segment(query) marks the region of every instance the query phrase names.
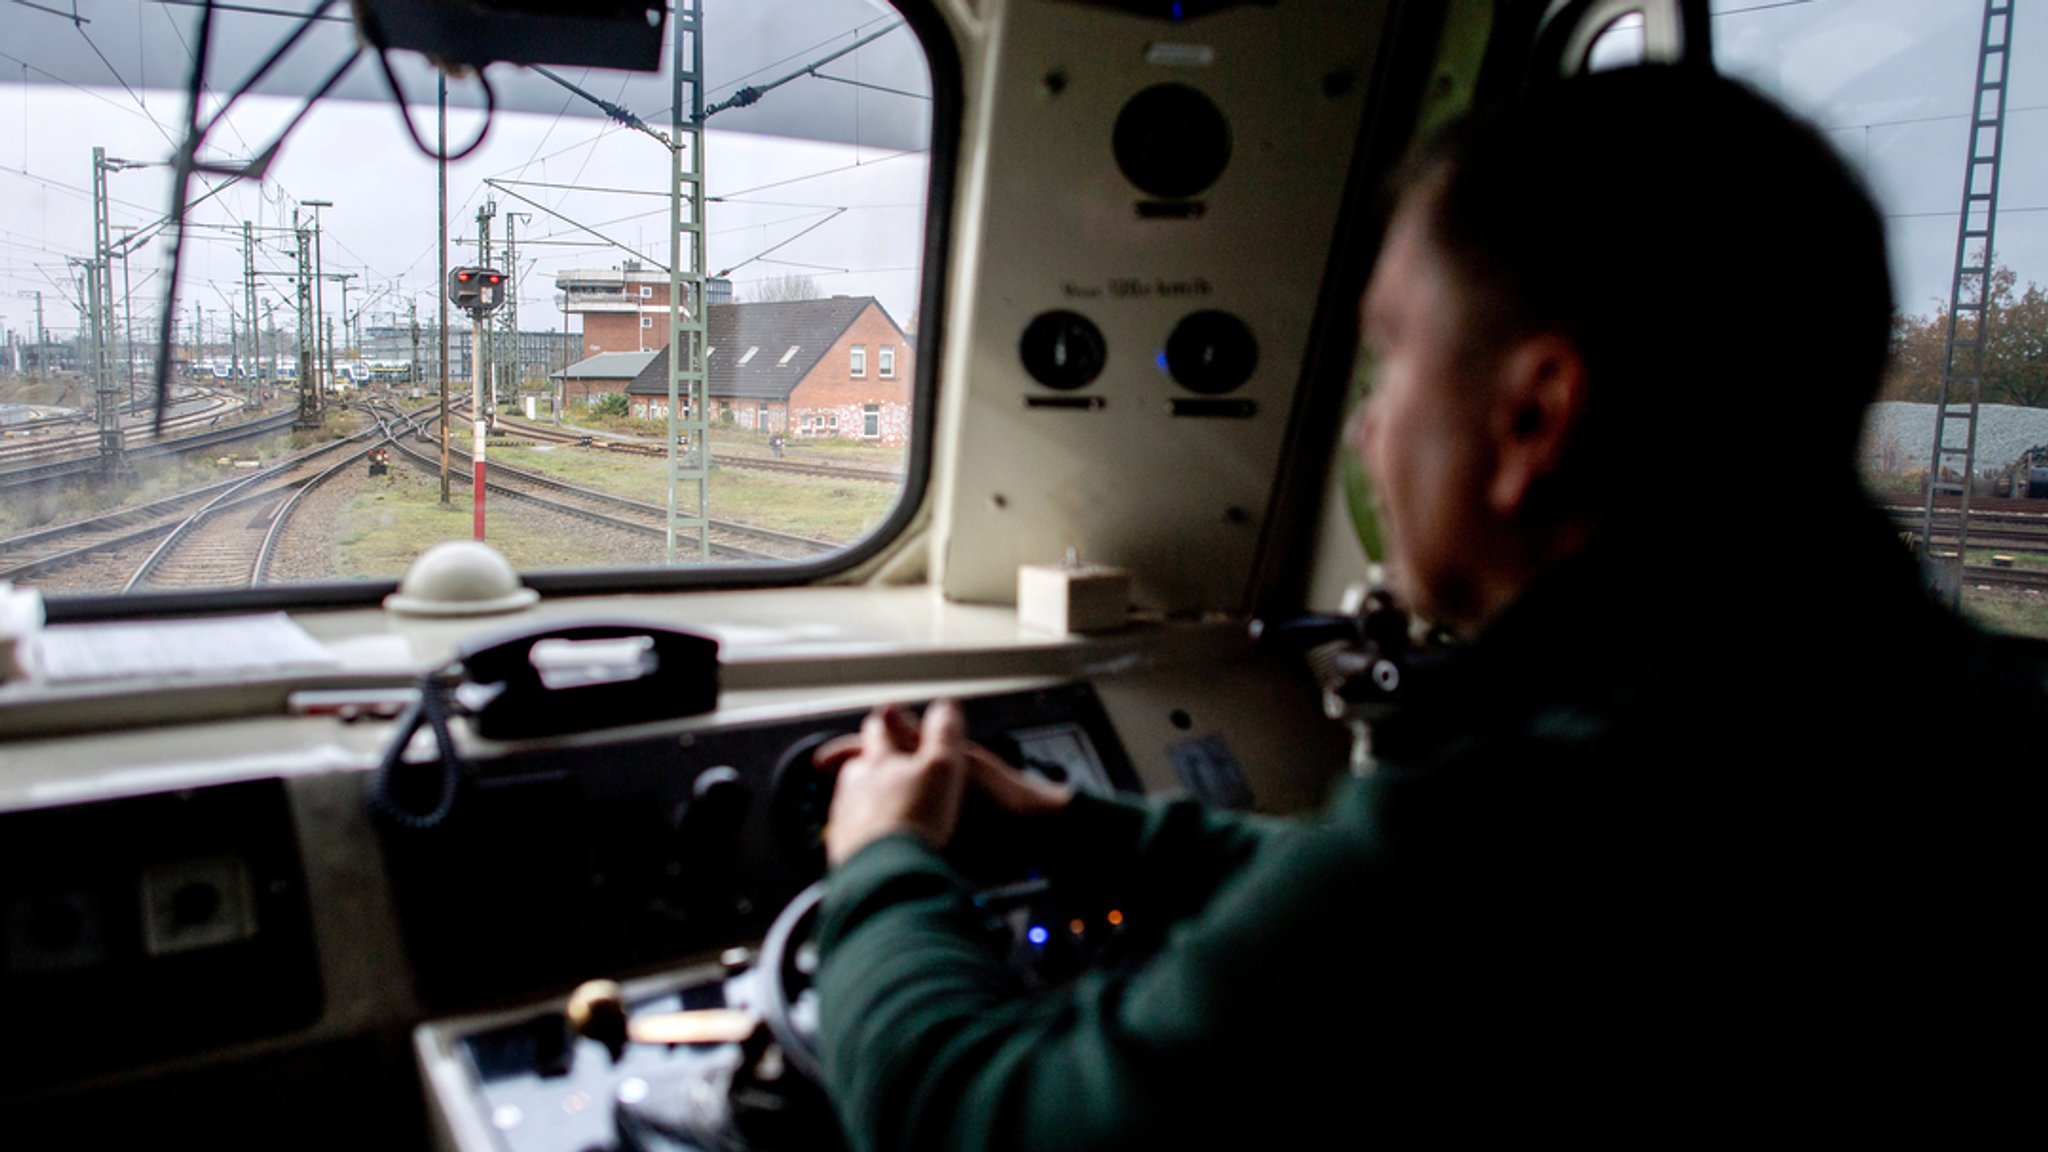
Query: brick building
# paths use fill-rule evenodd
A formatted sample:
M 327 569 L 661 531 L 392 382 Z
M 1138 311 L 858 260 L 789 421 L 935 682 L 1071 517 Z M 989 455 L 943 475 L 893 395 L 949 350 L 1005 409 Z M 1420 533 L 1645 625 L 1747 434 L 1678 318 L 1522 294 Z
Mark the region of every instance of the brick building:
M 709 305 L 707 321 L 707 392 L 713 421 L 747 429 L 784 434 L 796 439 L 838 437 L 896 445 L 908 441 L 914 362 L 909 338 L 874 298 L 837 296 L 828 299 Z M 636 415 L 665 416 L 668 364 L 666 349 L 656 354 L 627 389 Z
M 668 341 L 669 275 L 664 271 L 644 268 L 638 261 L 628 261 L 614 269 L 565 271 L 556 277 L 559 307 L 565 314 L 582 317 L 582 355 L 588 357 L 605 353 L 651 351 L 664 347 Z
M 555 281 L 558 307 L 568 316 L 582 317 L 581 357 L 613 352 L 654 351 L 668 344 L 670 285 L 668 272 L 644 267 L 639 261 L 626 261 L 614 269 L 572 270 L 558 274 Z M 712 306 L 730 301 L 731 281 L 714 277 L 705 280 L 705 296 Z

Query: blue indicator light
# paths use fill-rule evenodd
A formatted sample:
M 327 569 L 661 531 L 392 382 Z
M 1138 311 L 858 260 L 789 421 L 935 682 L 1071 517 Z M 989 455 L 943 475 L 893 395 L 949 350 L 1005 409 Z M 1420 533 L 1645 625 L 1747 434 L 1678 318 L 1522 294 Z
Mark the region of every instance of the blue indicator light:
M 1027 938 L 1034 946 L 1045 946 L 1050 934 L 1044 926 L 1034 925 L 1027 931 Z
M 1183 14 L 1183 7 L 1181 3 L 1176 2 L 1171 5 L 1171 19 L 1177 21 L 1181 19 Z
M 1158 369 L 1162 372 L 1167 372 L 1169 368 L 1167 356 L 1164 350 L 1160 350 L 1155 357 L 1155 363 Z

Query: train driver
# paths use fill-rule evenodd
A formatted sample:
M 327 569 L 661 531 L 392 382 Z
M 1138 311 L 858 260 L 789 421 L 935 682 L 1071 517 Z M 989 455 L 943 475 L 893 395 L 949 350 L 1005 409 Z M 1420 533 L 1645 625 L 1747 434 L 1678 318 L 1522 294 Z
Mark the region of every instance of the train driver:
M 822 1054 L 840 1114 L 856 1148 L 1290 1147 L 1379 1138 L 1657 1140 L 1675 1132 L 1753 1140 L 1758 1132 L 1892 1135 L 1926 1122 L 1952 1140 L 2017 1113 L 2031 1090 L 1995 1035 L 2026 1044 L 2042 1031 L 2042 947 L 2028 929 L 2043 870 L 2040 683 L 1936 601 L 1854 475 L 1859 429 L 1886 363 L 1892 305 L 1882 222 L 1866 191 L 1816 132 L 1743 86 L 1701 70 L 1643 68 L 1562 82 L 1463 122 L 1405 169 L 1361 314 L 1374 391 L 1353 440 L 1376 487 L 1397 593 L 1468 641 L 1424 692 L 1375 732 L 1375 770 L 1342 783 L 1319 819 L 1283 821 L 1093 799 L 1024 778 L 967 742 L 957 706 L 877 713 L 826 757 L 842 763 L 827 839 L 834 871 L 821 923 Z M 1030 992 L 990 949 L 968 888 L 944 856 L 969 791 L 1034 824 L 1054 873 L 1114 885 L 1133 930 L 1153 935 L 1141 958 Z

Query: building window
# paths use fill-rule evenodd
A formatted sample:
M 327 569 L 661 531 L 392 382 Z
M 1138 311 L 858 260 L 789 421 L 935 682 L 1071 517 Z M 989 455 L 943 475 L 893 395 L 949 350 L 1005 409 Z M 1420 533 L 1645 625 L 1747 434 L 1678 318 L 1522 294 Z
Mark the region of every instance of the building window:
M 866 375 L 866 349 L 864 345 L 856 344 L 850 347 L 849 372 L 850 376 L 858 378 Z
M 638 291 L 641 299 L 651 299 L 652 295 L 652 286 L 641 286 Z
M 880 437 L 880 405 L 875 403 L 865 404 L 863 410 L 863 429 L 862 434 L 864 438 L 874 439 Z
M 653 326 L 653 317 L 649 315 L 643 315 L 640 319 L 642 329 L 651 329 Z
M 878 375 L 883 378 L 893 378 L 895 374 L 895 346 L 891 344 L 885 344 L 878 347 L 877 358 L 877 365 Z
M 799 350 L 799 346 L 792 345 L 789 348 L 778 361 L 778 366 L 785 366 L 792 360 Z
M 746 352 L 741 356 L 738 362 L 739 365 L 746 365 L 759 351 L 759 346 L 750 346 Z

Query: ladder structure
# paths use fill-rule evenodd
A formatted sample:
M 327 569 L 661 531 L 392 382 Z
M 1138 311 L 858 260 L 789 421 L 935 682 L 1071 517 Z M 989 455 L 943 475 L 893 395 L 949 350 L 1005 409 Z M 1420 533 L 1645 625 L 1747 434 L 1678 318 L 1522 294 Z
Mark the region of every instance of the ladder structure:
M 1985 345 L 1988 334 L 1995 215 L 2004 129 L 2013 0 L 1986 0 L 1976 79 L 1938 401 L 1936 405 L 1932 454 L 1920 533 L 1929 577 L 1937 594 L 1953 606 L 1959 603 L 1968 533 Z M 1933 547 L 1938 501 L 1942 494 L 1956 495 L 1954 553 Z
M 702 20 L 700 0 L 676 0 L 674 7 L 673 96 L 669 145 L 671 156 L 670 270 L 667 402 L 668 485 L 665 562 L 678 563 L 678 534 L 695 534 L 694 560 L 704 564 L 711 560 L 708 510 L 709 446 L 708 397 L 706 393 L 704 282 L 707 256 L 704 220 L 704 119 Z M 682 503 L 693 495 L 693 507 L 686 512 Z
M 294 429 L 311 430 L 321 428 L 324 418 L 321 395 L 316 375 L 317 331 L 315 320 L 313 237 L 311 231 L 298 225 L 294 230 L 297 274 L 294 283 L 297 318 L 297 383 L 299 396 L 298 415 L 294 422 Z
M 123 472 L 125 439 L 121 421 L 121 398 L 117 387 L 111 351 L 113 306 L 111 268 L 113 253 L 106 173 L 126 167 L 128 162 L 109 159 L 103 146 L 93 148 L 93 184 L 94 232 L 93 255 L 87 266 L 86 304 L 89 310 L 90 360 L 88 375 L 94 391 L 100 454 L 103 462 L 103 479 L 117 479 Z

